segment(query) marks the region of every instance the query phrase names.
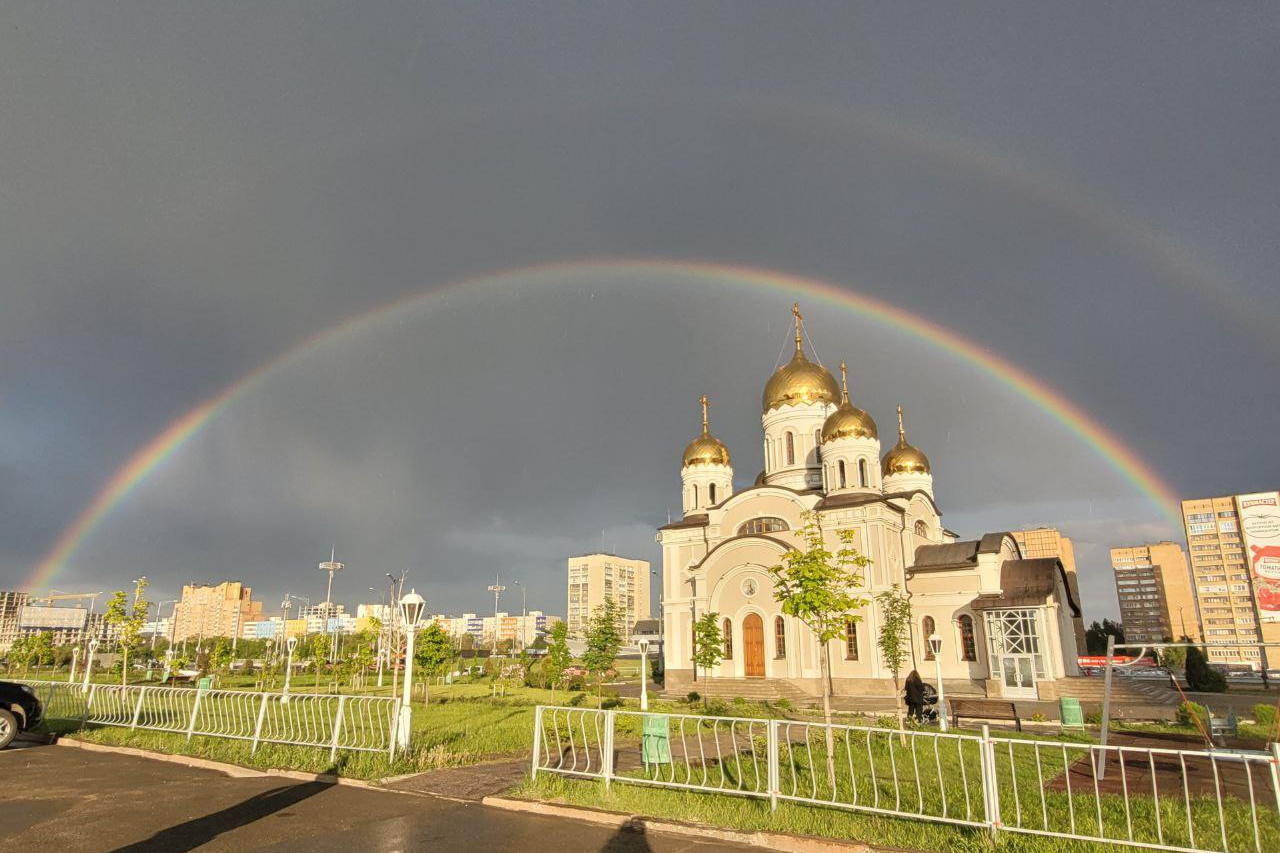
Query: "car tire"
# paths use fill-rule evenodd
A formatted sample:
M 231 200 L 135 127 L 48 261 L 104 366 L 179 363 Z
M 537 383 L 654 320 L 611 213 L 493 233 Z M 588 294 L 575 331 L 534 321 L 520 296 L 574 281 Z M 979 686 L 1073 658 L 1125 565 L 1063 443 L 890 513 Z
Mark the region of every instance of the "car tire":
M 7 747 L 14 739 L 18 732 L 18 723 L 15 715 L 5 709 L 0 709 L 0 749 Z

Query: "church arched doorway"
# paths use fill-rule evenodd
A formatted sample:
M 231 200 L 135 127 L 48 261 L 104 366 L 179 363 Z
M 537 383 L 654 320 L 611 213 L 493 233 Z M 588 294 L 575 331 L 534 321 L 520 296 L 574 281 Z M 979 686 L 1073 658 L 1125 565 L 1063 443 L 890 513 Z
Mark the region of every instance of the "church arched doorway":
M 742 621 L 744 676 L 763 678 L 765 674 L 764 653 L 764 640 L 763 621 L 757 613 L 750 613 Z

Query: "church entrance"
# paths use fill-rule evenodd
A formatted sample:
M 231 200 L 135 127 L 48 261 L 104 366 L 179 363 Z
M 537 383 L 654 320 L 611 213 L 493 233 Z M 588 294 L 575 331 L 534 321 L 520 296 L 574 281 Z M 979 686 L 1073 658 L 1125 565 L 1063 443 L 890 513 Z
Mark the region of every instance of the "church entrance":
M 762 618 L 757 614 L 751 613 L 745 617 L 742 624 L 743 636 L 744 676 L 750 677 L 764 678 L 765 674 L 764 655 L 764 635 Z

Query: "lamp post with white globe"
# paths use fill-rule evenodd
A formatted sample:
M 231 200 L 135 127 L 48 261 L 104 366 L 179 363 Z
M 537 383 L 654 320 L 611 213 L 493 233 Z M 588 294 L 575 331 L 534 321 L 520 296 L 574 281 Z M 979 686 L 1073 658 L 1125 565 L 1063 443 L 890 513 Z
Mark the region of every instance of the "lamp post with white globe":
M 96 637 L 89 640 L 88 647 L 88 651 L 83 685 L 86 690 L 89 685 L 92 672 L 93 660 L 94 656 L 99 645 L 99 641 Z
M 412 668 L 414 656 L 414 642 L 416 629 L 425 609 L 425 600 L 411 588 L 411 592 L 403 596 L 399 601 L 400 613 L 406 634 L 405 671 L 403 695 L 397 729 L 397 743 L 399 749 L 408 749 L 411 729 L 411 710 Z
M 650 645 L 649 640 L 641 638 L 638 643 L 641 654 L 640 681 L 641 679 L 641 696 L 640 707 L 642 711 L 648 711 L 647 682 L 648 678 L 647 663 L 647 653 Z
M 295 636 L 289 636 L 286 641 L 287 654 L 285 680 L 283 687 L 281 703 L 287 703 L 289 698 L 289 692 L 293 655 L 298 643 L 298 638 Z
M 69 672 L 68 683 L 74 683 L 79 653 L 79 649 L 78 645 L 72 647 L 72 655 Z
M 935 664 L 937 677 L 938 699 L 938 709 L 940 728 L 943 733 L 948 730 L 941 665 L 941 656 L 942 640 L 940 635 L 934 631 L 927 639 Z

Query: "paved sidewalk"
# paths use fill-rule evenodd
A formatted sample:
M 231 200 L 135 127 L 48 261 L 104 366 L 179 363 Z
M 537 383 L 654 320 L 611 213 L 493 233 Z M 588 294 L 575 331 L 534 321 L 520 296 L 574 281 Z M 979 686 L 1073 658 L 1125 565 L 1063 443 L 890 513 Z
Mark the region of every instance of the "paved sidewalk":
M 515 813 L 474 804 L 318 782 L 298 782 L 277 777 L 232 778 L 222 773 L 144 758 L 49 745 L 26 745 L 0 752 L 0 777 L 5 781 L 0 806 L 0 848 L 33 853 L 169 853 L 265 850 L 286 853 L 409 853 L 413 851 L 521 851 L 525 853 L 608 852 L 617 853 L 727 853 L 755 848 L 654 833 L 647 834 L 559 818 Z

